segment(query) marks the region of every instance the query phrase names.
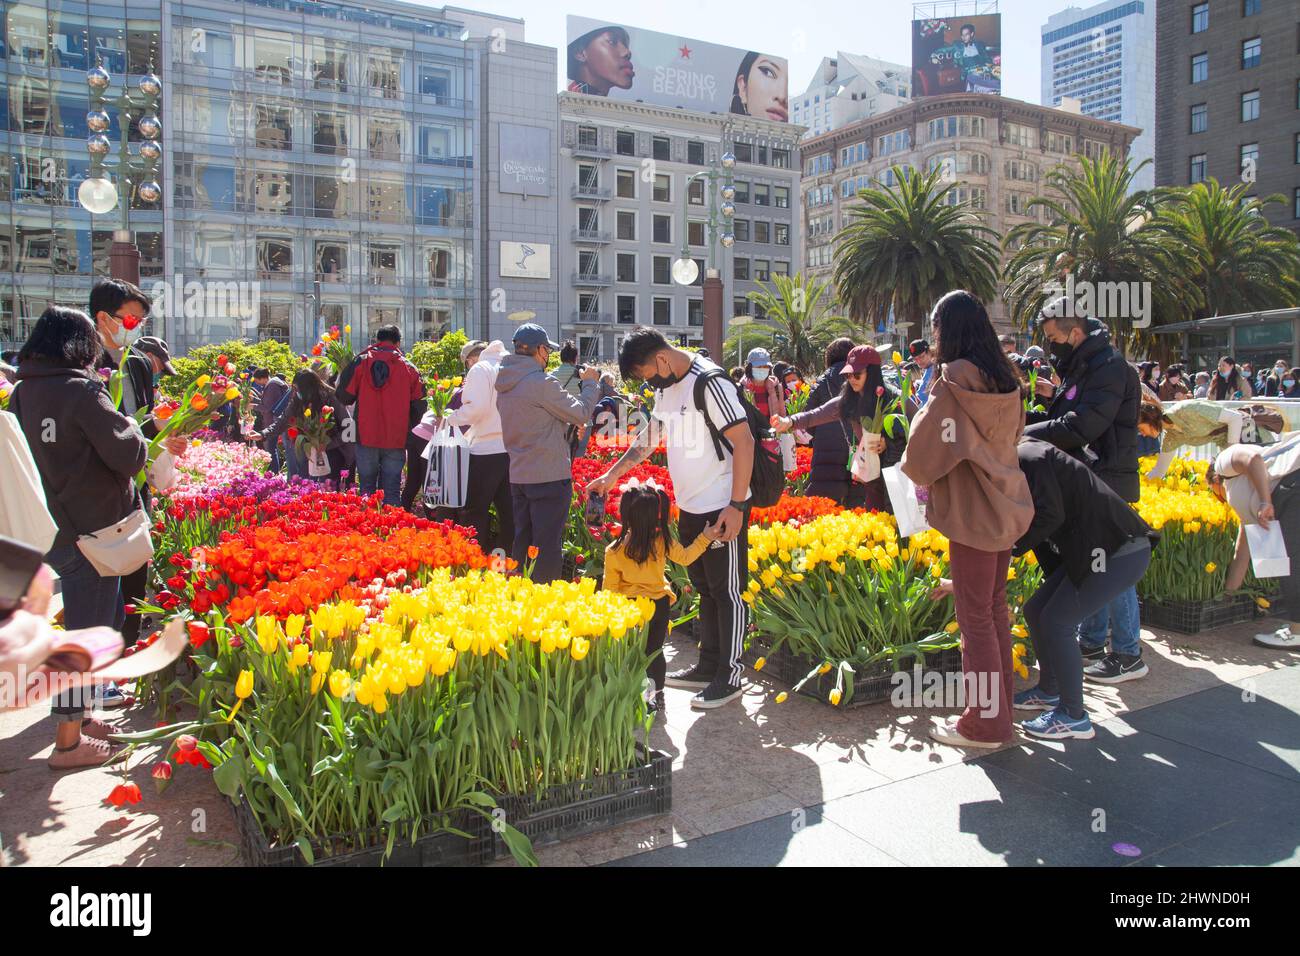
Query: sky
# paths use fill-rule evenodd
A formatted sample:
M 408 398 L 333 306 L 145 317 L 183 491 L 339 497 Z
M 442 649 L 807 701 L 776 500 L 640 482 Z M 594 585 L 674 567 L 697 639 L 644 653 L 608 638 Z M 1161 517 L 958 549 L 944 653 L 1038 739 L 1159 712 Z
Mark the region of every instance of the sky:
M 910 65 L 911 0 L 749 0 L 744 4 L 719 0 L 656 0 L 616 3 L 598 0 L 455 0 L 456 6 L 524 19 L 526 41 L 562 49 L 566 42 L 566 14 L 608 19 L 634 26 L 783 57 L 790 61 L 790 96 L 806 89 L 823 57 L 834 56 L 837 49 Z M 1003 95 L 1036 103 L 1040 100 L 1040 69 L 1041 27 L 1051 15 L 1073 6 L 1092 6 L 1091 0 L 1001 0 L 1003 47 Z

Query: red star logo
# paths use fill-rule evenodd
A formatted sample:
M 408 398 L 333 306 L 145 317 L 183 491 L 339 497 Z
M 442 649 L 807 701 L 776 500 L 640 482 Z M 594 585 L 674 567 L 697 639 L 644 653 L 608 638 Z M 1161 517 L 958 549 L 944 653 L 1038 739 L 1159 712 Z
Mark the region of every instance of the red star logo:
M 684 45 L 679 48 L 679 53 L 682 59 L 689 59 L 692 52 L 688 46 Z

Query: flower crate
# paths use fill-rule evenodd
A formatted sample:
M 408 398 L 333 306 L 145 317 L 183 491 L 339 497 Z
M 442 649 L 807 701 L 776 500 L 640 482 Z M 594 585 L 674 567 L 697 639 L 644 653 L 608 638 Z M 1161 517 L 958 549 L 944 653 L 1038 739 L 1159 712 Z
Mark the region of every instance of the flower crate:
M 1140 619 L 1143 624 L 1186 634 L 1195 634 L 1216 628 L 1252 620 L 1256 613 L 1256 604 L 1250 595 L 1242 594 L 1203 601 L 1162 601 L 1147 599 L 1140 602 Z
M 507 795 L 496 797 L 498 806 L 504 813 L 504 820 L 529 838 L 534 848 L 553 844 L 627 823 L 670 812 L 672 807 L 671 755 L 638 745 L 638 753 L 644 762 L 628 769 L 549 788 L 540 797 Z M 492 848 L 488 859 L 504 859 L 511 855 L 501 834 L 489 832 Z
M 793 654 L 783 646 L 775 651 L 761 638 L 755 638 L 745 656 L 745 662 L 751 666 L 760 657 L 767 657 L 761 673 L 791 687 L 803 679 L 819 663 L 811 658 Z M 886 659 L 874 663 L 854 674 L 854 693 L 851 701 L 840 706 L 851 708 L 889 700 L 894 688 L 893 675 L 900 670 L 891 660 Z M 955 647 L 929 655 L 925 658 L 924 672 L 955 673 L 962 669 L 960 648 Z M 834 669 L 809 680 L 797 693 L 817 700 L 830 707 L 829 696 L 837 681 Z M 909 657 L 901 669 L 910 672 L 916 664 L 915 659 Z
M 394 843 L 392 853 L 385 859 L 387 835 L 382 827 L 374 827 L 353 833 L 333 835 L 311 842 L 315 866 L 375 867 L 380 866 L 402 867 L 467 866 L 480 865 L 492 861 L 493 843 L 488 821 L 481 814 L 470 811 L 460 811 L 450 815 L 450 825 L 470 835 L 468 838 L 442 830 L 424 833 L 413 842 L 399 839 Z M 272 846 L 242 792 L 236 800 L 230 800 L 240 838 L 241 850 L 246 863 L 256 867 L 296 867 L 309 865 L 297 844 Z M 423 821 L 422 830 L 438 825 L 438 816 L 430 816 Z

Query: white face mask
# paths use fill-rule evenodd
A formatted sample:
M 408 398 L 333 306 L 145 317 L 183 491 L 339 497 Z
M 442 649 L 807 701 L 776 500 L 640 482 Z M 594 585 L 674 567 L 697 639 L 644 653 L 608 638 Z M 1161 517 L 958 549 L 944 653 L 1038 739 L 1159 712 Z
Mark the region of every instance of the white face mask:
M 755 368 L 753 371 L 753 379 L 757 382 L 762 382 L 767 379 L 770 371 L 768 368 Z

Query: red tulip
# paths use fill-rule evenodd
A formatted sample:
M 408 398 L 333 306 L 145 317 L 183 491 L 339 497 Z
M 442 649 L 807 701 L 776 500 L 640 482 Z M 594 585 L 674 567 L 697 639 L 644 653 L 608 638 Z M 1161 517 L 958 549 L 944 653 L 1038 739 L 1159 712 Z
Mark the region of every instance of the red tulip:
M 878 386 L 875 390 L 875 394 L 879 397 L 879 396 L 883 396 L 884 392 L 883 386 Z
M 198 742 L 195 736 L 187 734 L 179 736 L 176 740 L 176 744 L 179 751 L 186 752 L 190 752 L 195 750 Z
M 133 615 L 137 613 L 137 607 L 133 604 L 125 604 L 124 607 L 124 613 L 127 615 Z
M 211 636 L 208 625 L 205 622 L 192 620 L 187 623 L 191 646 L 196 649 L 202 646 Z
M 122 325 L 127 331 L 131 331 L 138 327 L 143 322 L 143 317 L 128 314 L 122 317 Z
M 154 780 L 170 780 L 172 777 L 172 772 L 171 765 L 165 762 L 160 762 L 155 765 L 151 774 Z

